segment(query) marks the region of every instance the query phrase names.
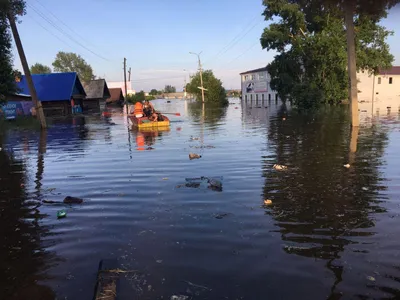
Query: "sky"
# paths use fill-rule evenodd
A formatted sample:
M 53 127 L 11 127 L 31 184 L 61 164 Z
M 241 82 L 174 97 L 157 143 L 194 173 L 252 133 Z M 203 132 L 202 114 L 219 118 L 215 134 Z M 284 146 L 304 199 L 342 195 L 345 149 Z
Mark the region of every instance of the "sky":
M 123 58 L 127 58 L 127 69 L 131 68 L 132 87 L 136 90 L 162 89 L 166 84 L 175 85 L 178 91 L 183 89 L 185 77 L 189 81 L 189 75 L 198 71 L 197 56 L 188 52 L 200 53 L 203 69 L 212 69 L 217 77 L 221 79 L 226 89 L 240 89 L 240 72 L 267 66 L 276 53 L 272 51 L 262 50 L 259 40 L 264 29 L 268 24 L 261 15 L 264 8 L 261 0 L 95 0 L 71 0 L 67 1 L 53 0 L 27 0 L 27 14 L 22 17 L 18 28 L 29 65 L 39 62 L 50 67 L 58 51 L 74 52 L 82 56 L 92 67 L 96 76 L 104 78 L 108 81 L 123 81 Z M 388 18 L 382 21 L 382 25 L 393 31 L 394 35 L 388 38 L 388 43 L 395 58 L 395 65 L 400 65 L 400 23 L 395 19 L 400 16 L 400 12 L 397 8 L 389 12 Z M 15 67 L 22 70 L 18 54 L 14 45 L 13 51 Z

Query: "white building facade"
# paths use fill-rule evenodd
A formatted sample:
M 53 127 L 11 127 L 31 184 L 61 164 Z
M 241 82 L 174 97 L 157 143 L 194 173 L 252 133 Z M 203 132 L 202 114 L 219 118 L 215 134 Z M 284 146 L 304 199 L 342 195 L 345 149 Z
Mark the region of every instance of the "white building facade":
M 241 78 L 241 82 L 242 100 L 247 101 L 253 101 L 278 100 L 278 96 L 277 92 L 271 89 L 270 84 L 271 78 L 268 72 L 266 67 L 261 68 L 240 73 Z
M 369 110 L 373 109 L 373 112 L 382 111 L 389 109 L 397 111 L 400 110 L 400 66 L 395 66 L 387 70 L 382 70 L 376 75 L 371 75 L 366 71 L 357 73 L 358 85 L 358 98 L 360 110 Z
M 125 86 L 125 82 L 124 81 L 118 82 L 107 81 L 107 84 L 108 88 L 121 88 L 124 96 L 126 96 Z M 136 91 L 133 89 L 132 88 L 132 83 L 129 81 L 127 81 L 127 94 L 130 95 L 135 95 Z

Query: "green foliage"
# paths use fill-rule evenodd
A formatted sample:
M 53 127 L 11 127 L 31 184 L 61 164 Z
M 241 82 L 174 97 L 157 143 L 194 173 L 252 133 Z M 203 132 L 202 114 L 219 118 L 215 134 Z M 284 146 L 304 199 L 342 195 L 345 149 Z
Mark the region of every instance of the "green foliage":
M 158 91 L 156 89 L 152 89 L 149 94 L 154 96 L 158 94 Z
M 265 19 L 273 22 L 264 31 L 260 40 L 263 49 L 274 50 L 278 52 L 274 60 L 266 67 L 271 76 L 271 88 L 277 91 L 281 99 L 292 99 L 299 108 L 310 108 L 315 107 L 322 103 L 339 103 L 347 97 L 348 89 L 346 33 L 344 29 L 344 16 L 339 1 L 327 0 L 323 1 L 315 0 L 264 0 L 263 4 L 267 7 L 264 12 Z M 357 68 L 373 72 L 377 72 L 379 68 L 388 68 L 392 64 L 393 58 L 385 41 L 390 32 L 378 24 L 380 17 L 357 14 L 355 19 L 357 63 Z M 382 12 L 379 16 L 386 16 Z
M 126 97 L 128 102 L 133 104 L 137 102 L 143 102 L 145 100 L 153 100 L 156 98 L 153 95 L 145 96 L 145 94 L 143 90 L 133 95 L 129 95 Z
M 92 68 L 81 56 L 71 52 L 63 52 L 58 52 L 54 61 L 52 64 L 55 72 L 76 72 L 78 75 L 81 81 L 86 82 L 86 83 L 94 79 L 95 79 Z
M 34 74 L 47 74 L 52 73 L 51 68 L 45 65 L 39 63 L 35 63 L 37 64 L 32 65 L 30 69 L 31 73 Z
M 5 1 L 1 0 L 0 3 L 0 103 L 5 102 L 5 95 L 12 94 L 18 92 L 15 80 L 15 70 L 13 69 L 12 56 L 12 45 L 11 34 L 8 21 L 6 12 L 11 11 L 14 16 L 23 15 L 25 14 L 25 1 L 19 0 Z
M 166 85 L 164 91 L 166 93 L 176 93 L 176 87 L 170 85 Z
M 223 106 L 229 104 L 226 95 L 226 91 L 222 85 L 222 82 L 216 78 L 211 70 L 205 70 L 202 75 L 203 77 L 203 87 L 208 90 L 204 92 L 205 94 L 205 102 L 212 103 Z M 195 95 L 197 100 L 200 101 L 202 100 L 202 96 L 201 89 L 197 88 L 201 86 L 200 73 L 198 71 L 191 79 L 190 83 L 187 84 L 186 89 L 187 92 Z

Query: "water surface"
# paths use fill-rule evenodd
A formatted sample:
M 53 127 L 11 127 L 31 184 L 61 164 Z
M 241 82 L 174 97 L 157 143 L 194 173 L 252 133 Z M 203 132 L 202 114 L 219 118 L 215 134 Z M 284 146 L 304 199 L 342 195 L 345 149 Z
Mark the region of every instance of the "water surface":
M 228 109 L 209 109 L 181 100 L 154 102 L 157 109 L 169 112 L 181 112 L 181 117 L 171 116 L 170 131 L 140 132 L 132 129 L 123 115 L 116 110 L 110 119 L 97 115 L 56 120 L 46 134 L 27 130 L 3 132 L 0 138 L 0 225 L 2 229 L 0 240 L 0 293 L 7 299 L 92 299 L 99 262 L 104 259 L 116 259 L 118 268 L 138 271 L 120 276 L 119 299 L 169 299 L 173 295 L 185 295 L 193 299 L 369 299 L 400 297 L 399 229 L 399 118 L 397 114 L 381 115 L 365 121 L 358 131 L 350 131 L 345 107 L 327 108 L 313 114 L 298 115 L 287 106 L 274 102 L 244 103 L 232 98 Z M 187 188 L 185 178 L 223 176 L 223 191 L 210 190 L 205 186 Z M 43 200 L 62 201 L 66 195 L 82 197 L 85 204 L 71 206 L 43 204 Z M 65 207 L 68 217 L 57 221 L 56 212 Z M 199 160 L 188 160 L 190 151 L 203 155 Z M 287 165 L 287 171 L 273 170 L 273 164 Z M 272 199 L 272 205 L 264 206 L 265 199 Z M 347 162 L 352 166 L 348 169 L 343 167 Z

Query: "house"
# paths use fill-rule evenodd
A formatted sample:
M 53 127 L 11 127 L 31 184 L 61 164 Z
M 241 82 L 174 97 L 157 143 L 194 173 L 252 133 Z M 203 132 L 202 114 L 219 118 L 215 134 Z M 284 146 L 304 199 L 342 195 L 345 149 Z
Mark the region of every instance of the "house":
M 121 88 L 111 88 L 109 89 L 110 93 L 110 97 L 106 100 L 106 104 L 108 105 L 112 105 L 115 104 L 121 106 L 123 105 L 124 99 L 123 93 Z
M 0 118 L 10 119 L 14 119 L 18 116 L 31 116 L 35 114 L 33 108 L 33 104 L 30 95 L 22 94 L 17 93 L 17 94 L 10 95 L 6 96 L 6 103 L 0 105 Z
M 130 95 L 135 95 L 136 91 L 133 89 L 132 88 L 132 83 L 129 81 L 127 81 L 127 94 L 125 91 L 125 83 L 124 81 L 116 82 L 110 82 L 109 80 L 108 85 L 108 87 L 111 88 L 121 88 L 124 97 L 126 94 Z
M 278 100 L 278 95 L 276 91 L 271 90 L 270 84 L 271 78 L 268 72 L 266 67 L 261 68 L 247 71 L 240 74 L 241 78 L 241 82 L 242 100 L 249 101 L 255 101 L 274 100 Z
M 66 115 L 71 113 L 71 97 L 73 97 L 76 105 L 83 106 L 83 100 L 86 96 L 85 91 L 76 73 L 74 72 L 70 72 L 68 73 L 33 74 L 32 78 L 38 98 L 42 103 L 43 109 L 46 116 L 55 115 Z M 21 80 L 17 82 L 17 86 L 23 94 L 30 95 L 30 93 L 25 76 L 21 75 Z
M 358 86 L 358 99 L 360 109 L 368 111 L 372 109 L 377 110 L 384 110 L 389 109 L 397 111 L 400 109 L 400 66 L 395 66 L 386 70 L 379 70 L 378 75 L 370 74 L 366 71 L 357 72 Z
M 105 104 L 106 99 L 110 98 L 112 96 L 111 95 L 106 82 L 104 79 L 96 79 L 98 80 L 93 80 L 88 83 L 83 85 L 85 91 L 87 96 L 86 97 L 83 101 L 84 110 L 100 110 L 100 104 Z

